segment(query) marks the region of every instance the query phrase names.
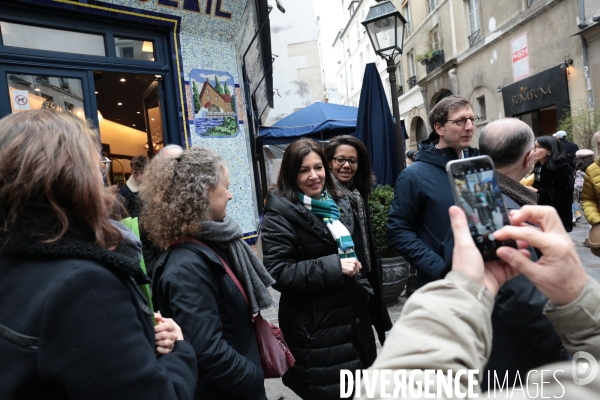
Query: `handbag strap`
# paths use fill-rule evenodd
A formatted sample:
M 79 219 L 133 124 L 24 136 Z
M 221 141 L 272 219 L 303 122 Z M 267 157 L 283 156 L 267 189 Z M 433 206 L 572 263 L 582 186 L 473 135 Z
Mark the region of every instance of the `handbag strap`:
M 249 307 L 249 303 L 247 295 L 244 289 L 239 280 L 225 261 L 220 255 L 209 246 L 203 242 L 197 239 L 187 237 L 176 241 L 171 242 L 171 246 L 181 243 L 195 243 L 200 245 L 208 249 L 214 253 L 218 258 L 229 276 L 234 282 L 240 291 Z M 253 315 L 252 317 L 253 321 L 254 319 Z

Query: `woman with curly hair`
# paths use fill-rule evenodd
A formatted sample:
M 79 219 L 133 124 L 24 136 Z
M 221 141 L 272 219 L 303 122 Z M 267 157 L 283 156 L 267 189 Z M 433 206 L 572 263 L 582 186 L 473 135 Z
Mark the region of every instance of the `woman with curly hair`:
M 192 347 L 184 341 L 179 326 L 157 315 L 158 325 L 153 327 L 151 311 L 138 285 L 149 282 L 139 265 L 139 254 L 108 216 L 115 197 L 104 189 L 99 136 L 75 116 L 47 109 L 9 115 L 0 121 L 0 277 L 0 290 L 3 300 L 0 304 L 0 366 L 0 399 L 190 399 L 196 384 L 196 359 Z M 157 359 L 156 352 L 164 355 Z
M 542 136 L 537 138 L 535 145 L 535 152 L 534 159 L 536 162 L 534 169 L 534 174 L 535 178 L 533 186 L 538 192 L 539 197 L 538 201 L 538 205 L 547 205 L 552 206 L 556 209 L 567 232 L 571 232 L 573 228 L 573 219 L 572 208 L 574 185 L 574 174 L 573 167 L 567 157 L 562 150 L 559 143 L 555 138 L 548 136 Z
M 361 264 L 358 260 L 352 238 L 347 228 L 353 219 L 350 203 L 336 187 L 332 179 L 323 150 L 319 144 L 309 139 L 301 139 L 288 146 L 284 153 L 276 188 L 268 194 L 262 226 L 262 239 L 264 263 L 276 281 L 274 288 L 281 292 L 278 321 L 297 363 L 283 377 L 283 383 L 305 400 L 338 399 L 340 395 L 340 370 L 346 369 L 353 371 L 362 368 L 356 335 L 356 298 L 366 299 L 372 291 L 366 278 L 360 274 Z
M 357 332 L 359 345 L 357 349 L 360 355 L 363 368 L 369 367 L 374 361 L 377 355 L 375 340 L 371 323 L 375 328 L 380 342 L 383 346 L 385 339 L 385 332 L 392 328 L 392 323 L 382 295 L 382 268 L 381 261 L 376 248 L 368 202 L 369 196 L 376 181 L 372 171 L 368 152 L 363 143 L 357 138 L 347 135 L 333 137 L 325 148 L 325 155 L 335 183 L 338 189 L 344 194 L 351 204 L 352 218 L 349 223 L 348 229 L 351 233 L 358 259 L 363 267 L 360 273 L 366 277 L 370 285 L 370 292 L 366 298 L 356 298 L 356 310 L 358 319 Z
M 164 316 L 172 318 L 180 325 L 184 334 L 195 349 L 198 361 L 198 382 L 194 399 L 265 399 L 264 378 L 251 314 L 273 305 L 267 287 L 274 282 L 250 248 L 242 239 L 242 231 L 238 224 L 226 214 L 226 205 L 231 198 L 229 172 L 220 156 L 212 150 L 198 146 L 184 151 L 177 157 L 157 157 L 149 165 L 140 193 L 143 204 L 141 221 L 153 243 L 166 250 L 156 262 L 153 283 L 154 303 Z M 248 301 L 238 287 L 238 281 L 243 285 Z

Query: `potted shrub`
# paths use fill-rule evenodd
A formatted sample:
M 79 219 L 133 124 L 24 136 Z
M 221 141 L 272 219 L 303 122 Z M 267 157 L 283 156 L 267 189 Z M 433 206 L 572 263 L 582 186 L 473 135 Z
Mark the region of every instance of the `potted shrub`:
M 390 246 L 387 237 L 387 231 L 386 227 L 388 214 L 391 206 L 394 193 L 394 189 L 388 185 L 378 185 L 372 192 L 369 198 L 368 204 L 370 211 L 375 242 L 382 260 L 383 274 L 383 295 L 384 301 L 387 306 L 391 305 L 397 302 L 399 297 L 406 289 L 410 266 L 406 260 L 398 254 L 397 250 Z

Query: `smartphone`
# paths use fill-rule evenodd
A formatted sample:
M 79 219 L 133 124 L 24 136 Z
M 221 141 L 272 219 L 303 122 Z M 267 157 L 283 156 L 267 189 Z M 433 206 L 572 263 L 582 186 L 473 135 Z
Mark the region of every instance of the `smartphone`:
M 483 257 L 484 261 L 489 261 L 497 259 L 496 251 L 499 247 L 506 246 L 518 248 L 514 240 L 503 241 L 497 241 L 492 233 L 506 225 L 511 225 L 499 186 L 495 177 L 493 161 L 489 156 L 479 156 L 470 158 L 462 159 L 449 162 L 446 167 L 456 204 L 464 211 L 467 217 L 471 234 L 476 245 Z

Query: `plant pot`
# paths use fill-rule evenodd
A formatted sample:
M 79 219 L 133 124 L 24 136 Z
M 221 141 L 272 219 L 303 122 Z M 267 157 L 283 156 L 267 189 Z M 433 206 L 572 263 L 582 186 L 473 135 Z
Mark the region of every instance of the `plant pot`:
M 398 297 L 403 293 L 406 288 L 409 272 L 410 265 L 403 257 L 399 256 L 398 257 L 382 258 L 383 280 L 383 287 L 382 292 L 384 303 L 388 306 L 395 304 L 398 300 Z
M 422 65 L 426 65 L 430 60 L 429 58 L 424 58 L 419 61 Z
M 409 273 L 406 286 L 406 297 L 408 298 L 419 288 L 417 272 L 415 268 L 411 266 L 409 268 Z

